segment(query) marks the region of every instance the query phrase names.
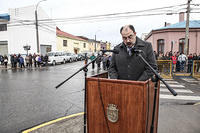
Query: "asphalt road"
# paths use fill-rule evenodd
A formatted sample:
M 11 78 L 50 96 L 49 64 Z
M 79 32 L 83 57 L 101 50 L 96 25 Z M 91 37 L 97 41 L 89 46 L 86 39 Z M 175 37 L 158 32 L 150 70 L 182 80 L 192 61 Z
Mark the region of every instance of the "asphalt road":
M 55 86 L 70 76 L 79 69 L 83 65 L 83 61 L 81 62 L 77 62 L 48 67 L 46 68 L 29 69 L 25 69 L 10 70 L 0 69 L 1 73 L 0 74 L 0 133 L 16 133 L 27 128 L 29 128 L 43 122 L 51 120 L 59 117 L 76 113 L 83 112 L 83 105 L 84 73 L 82 72 L 79 73 L 71 79 L 58 89 L 55 89 Z
M 84 84 L 84 73 L 82 71 L 75 76 L 58 89 L 54 87 L 70 76 L 78 70 L 84 65 L 84 61 L 64 64 L 55 66 L 51 66 L 46 68 L 28 69 L 7 70 L 0 68 L 0 133 L 17 133 L 23 130 L 34 126 L 63 116 L 81 112 L 83 112 Z M 200 133 L 200 125 L 199 127 L 200 119 L 200 81 L 192 78 L 176 77 L 175 79 L 167 81 L 171 87 L 178 92 L 178 97 L 173 97 L 163 85 L 162 83 L 161 85 L 159 115 L 158 133 Z M 93 74 L 89 66 L 88 76 L 89 75 Z

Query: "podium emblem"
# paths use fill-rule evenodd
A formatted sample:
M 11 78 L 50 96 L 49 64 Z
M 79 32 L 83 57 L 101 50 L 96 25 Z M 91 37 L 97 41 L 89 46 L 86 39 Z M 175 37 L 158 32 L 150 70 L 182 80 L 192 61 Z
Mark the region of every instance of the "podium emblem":
M 118 121 L 118 111 L 120 110 L 117 109 L 117 105 L 113 104 L 108 104 L 107 111 L 107 118 L 109 121 L 114 123 Z

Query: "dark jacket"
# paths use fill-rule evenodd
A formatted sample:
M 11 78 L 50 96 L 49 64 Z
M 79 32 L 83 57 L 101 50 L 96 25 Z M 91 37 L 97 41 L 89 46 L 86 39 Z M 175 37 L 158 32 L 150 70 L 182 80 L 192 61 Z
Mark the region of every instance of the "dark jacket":
M 122 43 L 113 48 L 119 51 L 119 54 L 113 54 L 112 57 L 110 66 L 108 71 L 111 79 L 115 79 L 134 80 L 144 81 L 146 80 L 153 76 L 153 73 L 148 66 L 144 63 L 142 59 L 134 53 L 130 56 L 129 55 L 127 51 L 127 48 L 124 43 Z M 135 49 L 142 50 L 144 53 L 142 55 L 151 66 L 156 70 L 157 70 L 157 66 L 152 46 L 150 43 L 143 41 L 137 37 L 136 39 L 136 43 L 134 47 Z

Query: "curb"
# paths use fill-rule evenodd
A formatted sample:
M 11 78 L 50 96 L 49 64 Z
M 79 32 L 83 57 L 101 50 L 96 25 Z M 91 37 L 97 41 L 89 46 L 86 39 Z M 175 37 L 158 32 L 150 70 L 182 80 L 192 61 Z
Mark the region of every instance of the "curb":
M 84 114 L 84 112 L 80 112 L 82 113 L 71 114 L 73 115 L 66 116 L 53 120 L 52 120 L 48 122 L 46 122 L 31 128 L 21 132 L 24 133 L 28 133 L 33 132 L 33 131 L 38 129 L 41 128 L 42 128 L 49 125 L 56 123 L 60 121 L 74 117 L 79 116 Z

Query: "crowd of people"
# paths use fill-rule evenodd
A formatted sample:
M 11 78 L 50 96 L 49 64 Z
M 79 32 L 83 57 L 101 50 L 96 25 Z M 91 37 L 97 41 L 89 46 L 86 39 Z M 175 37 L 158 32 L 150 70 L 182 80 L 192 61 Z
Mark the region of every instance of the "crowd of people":
M 10 60 L 11 68 L 15 68 L 19 67 L 20 68 L 26 68 L 24 67 L 31 68 L 32 66 L 36 67 L 40 67 L 48 65 L 48 57 L 47 53 L 45 56 L 39 54 L 35 54 L 34 52 L 33 56 L 31 53 L 29 54 L 24 57 L 20 54 L 16 55 L 18 54 L 11 54 L 10 56 Z M 7 65 L 9 60 L 7 56 L 8 55 L 0 55 L 0 59 L 1 65 L 4 65 L 6 69 L 7 67 Z
M 96 59 L 96 61 L 95 60 L 96 57 L 93 52 L 92 54 L 89 58 L 92 62 L 92 70 L 96 69 L 95 68 L 95 63 L 96 63 L 97 67 L 97 70 L 100 70 L 101 68 L 101 62 L 103 66 L 103 70 L 107 70 L 109 68 L 111 57 L 111 55 L 103 54 L 102 58 L 101 56 L 98 55 L 100 54 L 96 55 L 99 57 Z
M 194 61 L 197 61 L 197 63 L 195 67 L 196 72 L 199 72 L 200 64 L 200 53 L 198 56 L 196 53 L 190 54 L 186 56 L 185 54 L 178 52 L 166 52 L 165 54 L 161 52 L 159 54 L 154 51 L 154 53 L 157 61 L 158 60 L 171 60 L 172 62 L 172 71 L 175 72 L 182 72 L 184 71 L 186 66 L 187 66 L 187 72 L 190 73 L 192 72 L 193 64 Z M 8 55 L 0 55 L 0 61 L 1 65 L 4 65 L 6 69 L 9 61 L 10 59 L 11 68 L 15 68 L 20 67 L 18 68 L 23 68 L 27 67 L 28 68 L 33 66 L 36 67 L 47 66 L 48 64 L 48 55 L 46 54 L 45 56 L 33 53 L 35 54 L 31 55 L 33 54 L 26 55 L 24 58 L 21 54 L 11 54 L 9 59 L 7 56 Z M 97 67 L 97 71 L 101 69 L 101 62 L 102 64 L 103 70 L 108 70 L 110 63 L 111 59 L 111 55 L 103 54 L 103 56 L 92 62 L 92 68 L 94 71 L 95 65 L 96 63 Z M 89 58 L 91 61 L 95 59 L 96 57 L 93 53 Z
M 185 71 L 189 73 L 193 72 L 192 71 L 193 65 L 194 65 L 194 61 L 196 61 L 196 65 L 194 66 L 195 68 L 194 70 L 197 72 L 199 72 L 200 62 L 200 52 L 198 56 L 196 53 L 195 53 L 187 55 L 183 54 L 185 53 L 175 52 L 166 52 L 164 55 L 161 51 L 158 55 L 154 50 L 155 55 L 157 60 L 172 60 L 172 71 L 175 72 L 181 72 Z M 186 68 L 187 65 L 187 70 Z

